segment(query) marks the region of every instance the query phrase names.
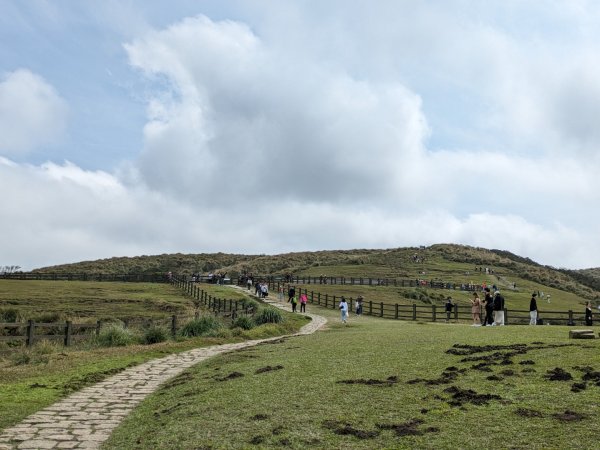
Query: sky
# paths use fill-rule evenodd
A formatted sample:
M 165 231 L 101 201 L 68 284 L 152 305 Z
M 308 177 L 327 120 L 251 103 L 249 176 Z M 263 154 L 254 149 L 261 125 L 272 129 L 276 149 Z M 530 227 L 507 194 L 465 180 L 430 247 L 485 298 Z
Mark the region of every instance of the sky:
M 58 264 L 113 257 L 177 253 L 211 253 L 274 254 L 299 251 L 402 247 L 452 243 L 506 250 L 550 266 L 577 269 L 600 266 L 600 176 L 600 3 L 589 0 L 423 0 L 231 0 L 90 0 L 0 0 L 0 255 L 0 266 L 19 265 L 25 270 Z

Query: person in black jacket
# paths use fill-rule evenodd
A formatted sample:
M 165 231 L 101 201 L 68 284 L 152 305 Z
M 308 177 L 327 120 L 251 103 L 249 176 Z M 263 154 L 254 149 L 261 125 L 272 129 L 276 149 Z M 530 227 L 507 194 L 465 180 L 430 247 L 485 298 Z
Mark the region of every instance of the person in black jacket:
M 593 323 L 592 318 L 592 311 L 591 302 L 587 302 L 586 304 L 585 317 L 585 322 L 586 326 L 592 326 Z
M 484 302 L 485 310 L 485 317 L 482 325 L 484 326 L 488 325 L 488 326 L 493 324 L 493 300 L 492 296 L 488 287 L 484 288 L 485 294 Z
M 536 293 L 533 293 L 530 302 L 530 309 L 529 307 L 530 315 L 530 325 L 536 325 L 537 323 L 537 317 L 538 313 L 537 306 L 536 297 Z
M 452 310 L 454 306 L 454 305 L 452 302 L 452 298 L 449 296 L 446 301 L 445 307 L 446 315 L 446 322 L 449 322 L 450 320 Z
M 292 299 L 295 295 L 295 287 L 291 285 L 288 291 L 288 302 L 291 302 Z
M 491 325 L 498 326 L 504 326 L 504 299 L 499 291 L 495 291 L 494 296 L 494 323 Z

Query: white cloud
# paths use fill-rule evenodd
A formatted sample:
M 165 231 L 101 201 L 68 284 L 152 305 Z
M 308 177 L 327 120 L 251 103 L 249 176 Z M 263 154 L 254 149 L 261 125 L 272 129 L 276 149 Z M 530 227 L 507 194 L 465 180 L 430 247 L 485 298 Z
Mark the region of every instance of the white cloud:
M 116 173 L 83 169 L 72 163 L 19 164 L 0 156 L 0 189 L 11 194 L 0 215 L 1 264 L 40 265 L 119 255 L 215 251 L 261 253 L 344 248 L 392 247 L 450 242 L 504 249 L 556 266 L 579 267 L 600 265 L 596 226 L 600 215 L 593 207 L 600 199 L 600 183 L 597 176 L 600 135 L 594 126 L 600 89 L 594 77 L 598 67 L 596 33 L 586 17 L 587 4 L 567 8 L 556 2 L 539 17 L 535 3 L 488 3 L 474 8 L 461 1 L 425 3 L 410 9 L 386 1 L 373 5 L 345 2 L 315 2 L 310 9 L 294 3 L 265 3 L 248 17 L 248 22 L 191 17 L 161 29 L 137 27 L 145 33 L 124 46 L 130 63 L 149 83 L 143 83 L 148 99 L 143 151 L 132 161 L 119 161 Z M 31 151 L 57 137 L 44 132 L 61 126 L 42 126 L 30 121 L 27 130 L 37 129 L 19 152 Z M 47 86 L 44 107 L 40 109 L 47 120 L 58 95 L 42 79 L 25 71 L 30 86 Z M 553 30 L 581 23 L 588 26 L 563 41 Z M 527 27 L 515 26 L 526 17 L 536 20 Z M 64 102 L 55 117 L 64 118 Z M 14 81 L 15 71 L 0 87 Z
M 54 142 L 61 137 L 66 127 L 68 109 L 66 103 L 59 95 L 54 88 L 41 77 L 25 69 L 20 69 L 5 76 L 0 85 L 0 153 L 7 155 L 14 155 L 27 153 L 46 144 Z

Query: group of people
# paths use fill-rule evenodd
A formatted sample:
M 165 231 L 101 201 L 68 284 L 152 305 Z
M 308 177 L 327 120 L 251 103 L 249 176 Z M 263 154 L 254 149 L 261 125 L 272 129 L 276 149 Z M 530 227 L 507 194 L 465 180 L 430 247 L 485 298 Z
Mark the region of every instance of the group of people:
M 484 287 L 484 299 L 481 300 L 477 292 L 473 292 L 473 297 L 471 300 L 471 309 L 473 320 L 473 326 L 504 326 L 504 314 L 505 302 L 504 298 L 496 288 L 493 295 L 489 287 Z M 481 320 L 481 306 L 484 307 L 485 314 L 483 322 Z
M 306 306 L 308 299 L 306 293 L 300 293 L 299 299 L 296 295 L 296 291 L 294 286 L 290 286 L 288 290 L 288 303 L 291 303 L 292 312 L 297 312 L 297 307 L 298 301 L 300 304 L 300 312 L 306 312 Z
M 349 310 L 349 306 L 345 298 L 342 295 L 338 308 L 341 313 L 341 319 L 342 323 L 346 324 L 348 320 Z M 357 316 L 361 316 L 363 311 L 363 296 L 358 296 L 355 303 L 355 313 Z

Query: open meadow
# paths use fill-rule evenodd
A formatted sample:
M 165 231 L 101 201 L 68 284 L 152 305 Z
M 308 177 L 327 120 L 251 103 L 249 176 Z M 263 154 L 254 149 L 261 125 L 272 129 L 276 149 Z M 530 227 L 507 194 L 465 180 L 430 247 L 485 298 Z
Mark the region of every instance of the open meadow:
M 221 448 L 397 448 L 597 448 L 600 437 L 595 425 L 600 419 L 600 341 L 568 340 L 568 327 L 556 326 L 472 327 L 460 324 L 415 323 L 366 317 L 351 317 L 348 325 L 341 324 L 337 312 L 309 305 L 310 311 L 327 316 L 330 321 L 326 330 L 309 336 L 295 337 L 216 357 L 191 369 L 165 385 L 140 405 L 113 434 L 103 448 L 160 448 L 164 449 Z

